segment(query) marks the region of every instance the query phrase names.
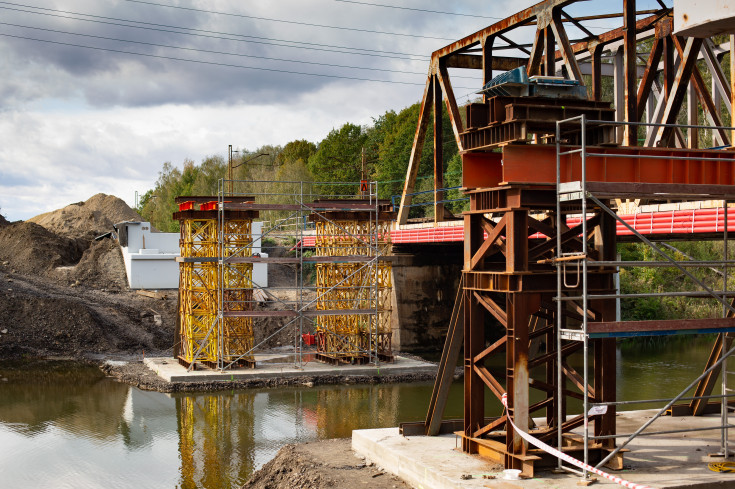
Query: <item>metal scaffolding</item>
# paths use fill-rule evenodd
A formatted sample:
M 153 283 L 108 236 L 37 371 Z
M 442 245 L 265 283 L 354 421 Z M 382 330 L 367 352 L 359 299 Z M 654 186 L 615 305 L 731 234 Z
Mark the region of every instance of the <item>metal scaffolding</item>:
M 660 161 L 678 168 L 695 167 L 689 174 L 663 173 L 642 183 L 628 182 L 624 188 L 614 183 L 590 181 L 590 172 L 600 179 L 597 157 L 610 158 L 609 153 L 587 145 L 585 135 L 588 126 L 602 124 L 583 115 L 557 122 L 556 139 L 557 145 L 557 229 L 567 228 L 570 221 L 581 225 L 577 249 L 571 250 L 562 243 L 561 233 L 557 234 L 556 258 L 557 276 L 556 312 L 557 336 L 557 364 L 563 364 L 562 351 L 570 345 L 581 343 L 584 366 L 582 378 L 584 462 L 590 463 L 588 448 L 595 444 L 624 439 L 600 460 L 595 461 L 599 469 L 636 437 L 664 433 L 647 430 L 661 415 L 668 413 L 695 415 L 719 411 L 721 416 L 718 424 L 704 430 L 721 430 L 721 456 L 729 458 L 728 430 L 735 426 L 730 424 L 728 398 L 734 397 L 728 385 L 727 359 L 733 353 L 732 340 L 735 335 L 735 292 L 728 288 L 729 269 L 735 262 L 728 259 L 728 236 L 729 228 L 728 203 L 735 195 L 731 172 L 718 166 L 723 156 L 716 151 L 694 158 L 684 149 L 677 151 L 650 151 L 643 155 L 649 167 L 656 167 Z M 587 353 L 594 342 L 626 337 L 717 333 L 718 337 L 704 372 L 696 378 L 677 395 L 669 399 L 624 401 L 596 399 L 589 375 L 593 370 L 596 378 L 603 374 L 597 371 L 605 366 L 589 366 Z M 722 199 L 725 223 L 721 226 L 723 255 L 721 261 L 678 260 L 666 246 L 660 246 L 638 232 L 613 210 L 616 198 L 633 196 L 651 201 L 680 202 L 690 200 Z M 618 290 L 611 293 L 590 290 L 590 273 L 616 273 L 621 269 L 652 266 L 648 261 L 632 262 L 600 256 L 588 243 L 603 219 L 620 222 L 640 241 L 656 253 L 662 260 L 653 263 L 658 267 L 666 266 L 676 269 L 694 285 L 695 290 L 624 294 Z M 721 305 L 721 318 L 661 320 L 625 322 L 618 317 L 613 321 L 594 318 L 601 303 L 629 298 L 663 297 L 672 295 L 712 300 Z M 614 413 L 616 406 L 651 402 L 663 404 L 659 412 L 631 434 L 590 433 L 589 421 L 602 414 Z M 617 123 L 631 132 L 643 127 L 650 132 L 665 129 L 686 130 L 732 130 L 732 128 L 684 125 Z M 690 272 L 691 268 L 710 268 L 715 267 L 722 280 L 721 288 L 716 290 Z M 581 132 L 581 146 L 563 144 L 565 131 Z M 582 312 L 576 321 L 567 323 L 564 319 L 570 304 L 578 304 Z M 711 395 L 720 371 L 722 395 Z M 588 477 L 590 473 L 563 466 L 559 459 L 559 468 Z M 561 370 L 556 381 L 558 396 L 562 396 Z M 703 430 L 683 428 L 664 432 L 675 433 Z M 557 440 L 559 448 L 566 444 L 560 431 Z M 557 416 L 561 419 L 565 414 L 559 404 Z M 683 399 L 691 402 L 683 405 L 675 404 Z M 694 395 L 686 396 L 693 388 Z
M 390 315 L 391 311 L 392 267 L 387 258 L 390 253 L 390 213 L 382 212 L 376 208 L 376 212 L 353 212 L 351 221 L 344 218 L 350 213 L 341 212 L 333 217 L 329 211 L 314 217 L 316 228 L 315 250 L 318 257 L 363 257 L 366 261 L 347 263 L 316 263 L 318 301 L 317 310 L 353 310 L 352 314 L 319 315 L 316 320 L 318 358 L 331 363 L 358 363 L 369 361 L 371 357 L 386 361 L 392 360 Z
M 390 223 L 395 217 L 388 202 L 378 200 L 376 182 L 329 183 L 220 180 L 217 197 L 178 197 L 181 209 L 175 216 L 181 223 L 179 350 L 176 355 L 190 370 L 199 364 L 222 370 L 240 366 L 256 367 L 255 354 L 285 335 L 293 346 L 290 362 L 297 368 L 303 367 L 305 348 L 316 342 L 316 350 L 310 350 L 319 360 L 342 363 L 392 361 L 390 320 L 391 308 Z M 270 287 L 253 279 L 253 270 L 259 263 L 294 273 L 293 285 L 280 283 Z M 256 217 L 262 224 L 260 235 L 252 236 Z M 309 283 L 312 268 L 315 274 L 315 283 Z M 305 250 L 315 246 L 315 253 Z

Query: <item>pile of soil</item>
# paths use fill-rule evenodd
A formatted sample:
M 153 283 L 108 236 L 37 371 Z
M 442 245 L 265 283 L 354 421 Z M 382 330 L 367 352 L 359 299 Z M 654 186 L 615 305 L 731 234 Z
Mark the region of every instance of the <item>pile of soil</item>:
M 123 259 L 118 243 L 112 239 L 93 240 L 95 236 L 111 231 L 113 223 L 125 220 L 140 220 L 140 216 L 117 197 L 99 194 L 86 201 L 35 217 L 29 221 L 8 223 L 3 219 L 0 223 L 0 357 L 37 356 L 58 356 L 79 358 L 95 354 L 114 356 L 138 355 L 143 351 L 165 353 L 171 349 L 177 309 L 175 300 L 163 301 L 139 295 L 128 289 Z
M 20 273 L 36 275 L 45 275 L 51 272 L 57 267 L 74 265 L 81 258 L 88 243 L 83 240 L 74 239 L 58 235 L 37 224 L 30 222 L 17 221 L 0 227 L 0 261 L 7 262 L 11 269 Z
M 0 265 L 0 358 L 16 358 L 25 356 L 85 358 L 100 354 L 125 358 L 145 352 L 169 353 L 172 344 L 176 313 L 176 302 L 172 300 L 158 300 L 141 296 L 132 291 L 96 290 L 83 285 L 72 287 L 52 283 L 47 280 L 14 273 L 6 273 L 7 266 Z
M 335 439 L 316 442 L 284 446 L 273 459 L 253 474 L 251 478 L 243 485 L 241 489 L 289 489 L 297 487 L 304 489 L 319 489 L 327 487 L 341 488 L 348 487 L 367 487 L 377 489 L 410 488 L 405 482 L 372 464 L 367 464 L 351 450 L 351 439 Z
M 92 238 L 113 230 L 113 224 L 124 221 L 142 221 L 140 215 L 122 200 L 114 196 L 100 193 L 93 196 L 86 201 L 72 204 L 60 209 L 33 217 L 29 221 L 40 225 L 54 233 L 64 236 Z
M 9 223 L 4 216 L 0 214 L 0 227 L 1 227 L 5 225 L 9 224 Z

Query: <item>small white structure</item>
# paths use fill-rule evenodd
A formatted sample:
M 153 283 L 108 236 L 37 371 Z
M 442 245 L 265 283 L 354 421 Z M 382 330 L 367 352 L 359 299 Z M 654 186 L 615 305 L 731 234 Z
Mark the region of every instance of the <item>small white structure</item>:
M 720 34 L 735 34 L 735 4 L 730 0 L 674 0 L 674 30 L 676 34 L 688 37 L 709 37 Z
M 152 232 L 150 222 L 143 222 L 125 221 L 115 225 L 124 261 L 130 289 L 177 289 L 179 285 L 179 268 L 175 258 L 180 257 L 179 240 L 179 233 Z M 253 268 L 253 281 L 256 286 L 264 288 L 268 285 L 266 263 L 254 263 Z M 260 241 L 262 222 L 252 222 L 252 229 L 254 244 L 252 252 L 267 258 L 266 253 L 261 253 Z

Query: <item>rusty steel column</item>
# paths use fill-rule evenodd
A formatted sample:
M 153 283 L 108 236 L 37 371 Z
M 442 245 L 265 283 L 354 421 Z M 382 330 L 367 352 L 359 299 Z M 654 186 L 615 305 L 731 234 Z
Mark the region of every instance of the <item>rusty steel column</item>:
M 507 320 L 506 341 L 507 345 L 506 364 L 506 391 L 508 395 L 508 414 L 519 429 L 525 432 L 529 432 L 529 377 L 528 354 L 529 339 L 528 330 L 528 320 L 530 316 L 528 294 L 519 293 L 507 294 L 506 304 Z M 525 456 L 528 448 L 528 444 L 515 431 L 510 424 L 506 424 L 506 447 L 507 453 L 505 463 L 506 468 L 524 469 L 519 459 L 513 455 Z
M 438 77 L 435 74 L 432 78 L 433 90 L 433 116 L 434 160 L 434 222 L 437 223 L 444 220 L 444 216 L 443 191 L 439 190 L 444 188 L 443 169 L 443 132 L 442 109 L 442 91 Z
M 623 0 L 624 32 L 623 38 L 624 52 L 625 92 L 625 121 L 632 122 L 638 122 L 637 111 L 637 85 L 636 81 L 637 77 L 636 58 L 636 4 L 635 0 Z M 637 126 L 626 126 L 624 145 L 629 146 L 637 146 Z
M 477 444 L 471 440 L 484 421 L 484 383 L 478 374 L 474 364 L 474 359 L 485 347 L 484 320 L 484 314 L 481 307 L 471 293 L 464 293 L 464 369 L 464 435 L 462 442 L 463 451 L 470 453 L 477 453 Z M 472 257 L 479 248 L 483 238 L 483 230 L 480 223 L 481 214 L 464 215 L 464 271 L 469 272 L 471 268 Z
M 731 91 L 731 108 L 733 108 L 733 113 L 735 113 L 735 35 L 730 35 L 730 57 Z M 735 147 L 735 129 L 733 129 L 731 136 L 731 144 Z M 730 123 L 733 127 L 735 124 Z

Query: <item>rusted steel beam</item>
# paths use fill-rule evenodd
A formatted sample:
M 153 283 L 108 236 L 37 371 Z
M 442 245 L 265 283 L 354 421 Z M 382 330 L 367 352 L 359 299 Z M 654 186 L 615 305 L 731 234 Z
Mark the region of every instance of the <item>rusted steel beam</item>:
M 436 380 L 433 388 L 424 428 L 426 436 L 434 436 L 439 434 L 444 411 L 449 394 L 449 390 L 454 378 L 454 372 L 462 345 L 464 331 L 462 327 L 464 300 L 463 280 L 460 280 L 447 334 L 440 361 Z
M 505 213 L 501 219 L 488 234 L 488 236 L 484 241 L 477 251 L 472 257 L 470 264 L 470 270 L 474 270 L 478 264 L 482 262 L 486 255 L 495 244 L 499 237 L 501 232 L 505 231 L 507 222 L 507 214 Z
M 591 75 L 592 99 L 599 102 L 602 98 L 602 75 L 601 71 L 602 65 L 601 61 L 602 59 L 603 46 L 596 43 L 594 44 L 590 44 L 589 51 L 591 58 Z
M 703 39 L 699 38 L 688 38 L 682 54 L 680 66 L 673 84 L 669 98 L 667 101 L 662 119 L 662 123 L 667 124 L 674 124 L 680 110 L 692 72 L 695 67 L 699 52 Z M 657 142 L 667 143 L 672 134 L 672 129 L 669 127 L 661 127 L 654 131 L 656 135 L 654 141 Z
M 446 68 L 475 69 L 480 70 L 484 69 L 483 56 L 477 55 L 459 54 L 455 54 L 446 58 Z M 508 71 L 527 64 L 527 59 L 518 57 L 508 57 L 492 55 L 492 70 L 503 71 Z
M 528 363 L 528 318 L 533 311 L 532 300 L 529 294 L 507 294 L 506 299 L 506 312 L 508 316 L 506 355 L 506 389 L 508 396 L 508 413 L 512 418 L 516 427 L 520 430 L 528 432 L 529 426 L 529 387 L 530 371 Z M 508 426 L 506 434 L 506 448 L 509 454 L 516 455 L 526 455 L 528 444 L 515 431 L 512 427 Z M 505 467 L 523 469 L 518 463 L 517 459 L 506 456 Z
M 722 67 L 715 54 L 714 49 L 714 45 L 711 39 L 706 39 L 702 45 L 701 51 L 712 77 L 714 83 L 713 86 L 716 87 L 720 94 L 727 100 L 726 105 L 730 103 L 731 95 L 731 91 Z M 715 90 L 713 90 L 714 95 Z
M 485 307 L 488 312 L 500 322 L 503 327 L 507 327 L 507 317 L 506 312 L 502 309 L 503 308 L 490 298 L 476 291 L 473 291 L 473 294 L 478 303 Z
M 625 84 L 625 121 L 638 121 L 636 90 L 637 85 L 636 80 L 637 76 L 636 69 L 636 42 L 637 38 L 636 23 L 636 0 L 623 0 L 624 25 L 623 30 Z M 637 126 L 626 126 L 624 138 L 624 144 L 627 146 L 637 146 Z
M 544 50 L 545 54 L 543 59 L 544 73 L 547 76 L 556 76 L 556 55 L 554 31 L 549 24 L 545 26 L 543 30 L 544 46 Z
M 708 118 L 710 123 L 714 126 L 723 126 L 719 115 L 719 111 L 715 106 L 711 96 L 706 86 L 698 67 L 695 65 L 692 70 L 691 78 L 691 82 L 694 86 L 698 97 L 704 107 L 704 111 Z M 715 129 L 720 138 L 723 145 L 730 145 L 727 130 L 723 129 Z M 681 58 L 684 56 L 684 49 L 678 37 L 674 36 L 672 39 L 675 47 Z M 698 130 L 690 128 L 694 136 Z M 702 46 L 706 45 L 703 41 Z
M 530 52 L 527 68 L 527 72 L 529 76 L 541 75 L 540 69 L 544 51 L 544 29 L 539 27 L 536 31 L 531 53 Z
M 507 342 L 507 337 L 503 336 L 498 340 L 484 350 L 473 359 L 474 363 L 479 363 L 483 362 L 486 358 L 500 348 L 505 346 Z M 476 292 L 473 294 L 477 294 Z
M 418 173 L 427 128 L 429 121 L 429 113 L 433 104 L 432 75 L 428 75 L 419 113 L 419 118 L 410 157 L 399 210 L 397 220 L 401 225 L 407 222 L 412 196 L 408 194 L 413 193 L 415 184 L 416 177 Z
M 573 53 L 582 53 L 588 51 L 591 44 L 598 44 L 603 46 L 610 43 L 623 39 L 624 35 L 624 28 L 620 27 L 601 34 L 594 40 L 583 41 L 572 44 L 571 49 Z M 652 29 L 661 19 L 661 15 L 654 15 L 638 20 L 635 24 L 635 30 L 639 33 Z M 562 59 L 561 51 L 556 54 L 557 59 Z
M 485 38 L 508 31 L 525 24 L 537 17 L 541 12 L 548 11 L 554 7 L 563 7 L 575 2 L 575 0 L 546 0 L 525 9 L 494 24 L 450 44 L 436 51 L 432 55 L 432 59 L 442 58 L 479 43 Z
M 445 62 L 443 60 L 439 60 L 437 74 L 444 96 L 444 100 L 446 105 L 457 145 L 460 153 L 463 149 L 460 136 L 460 133 L 464 131 L 461 118 Z
M 646 68 L 639 87 L 637 95 L 637 107 L 645 107 L 649 98 L 654 81 L 658 75 L 658 68 L 663 52 L 663 40 L 657 36 L 654 40 L 651 49 L 647 62 Z M 636 121 L 640 121 L 643 114 L 642 109 L 638 113 Z
M 735 111 L 735 35 L 730 35 L 730 63 L 731 97 L 731 107 L 734 113 Z M 731 140 L 732 144 L 735 144 L 735 129 L 732 129 Z M 732 125 L 735 127 L 735 124 Z
M 483 77 L 482 75 L 483 82 L 483 86 L 493 79 L 493 63 L 494 65 L 493 49 L 494 37 L 488 37 L 482 40 L 482 63 Z M 484 95 L 486 100 L 487 95 Z
M 588 182 L 639 182 L 665 184 L 731 185 L 735 180 L 735 153 L 715 150 L 691 150 L 671 148 L 622 148 L 596 147 L 590 148 L 586 160 Z M 504 148 L 502 167 L 500 171 L 500 182 L 512 183 L 548 183 L 556 181 L 556 152 L 554 146 L 540 145 L 509 145 Z M 561 182 L 581 181 L 581 159 L 578 154 L 561 156 Z
M 585 85 L 575 56 L 572 50 L 565 30 L 561 18 L 561 9 L 554 9 L 552 13 L 552 20 L 551 25 L 556 41 L 559 45 L 559 49 L 566 68 L 568 76 L 572 79 L 577 80 L 581 85 Z M 549 49 L 548 56 L 555 52 Z
M 470 294 L 464 294 L 464 320 L 463 324 L 464 334 L 464 434 L 462 441 L 463 451 L 470 453 L 477 453 L 477 444 L 471 440 L 472 436 L 484 423 L 484 394 L 485 384 L 482 371 L 477 369 L 472 359 L 483 350 L 485 345 L 484 322 L 484 314 L 479 305 Z
M 443 137 L 442 102 L 442 92 L 438 78 L 436 75 L 432 77 L 433 91 L 433 138 L 434 150 L 433 154 L 434 174 L 434 222 L 440 222 L 444 220 L 443 190 L 444 186 Z
M 735 332 L 735 318 L 722 318 L 692 319 L 670 320 L 628 321 L 623 322 L 609 321 L 589 323 L 588 328 L 591 337 L 644 336 L 648 333 L 655 334 L 667 333 L 674 334 L 700 334 L 715 332 Z
M 731 349 L 733 341 L 735 337 L 732 333 L 720 333 L 717 338 L 714 344 L 704 370 L 707 370 L 720 360 L 724 351 Z M 721 365 L 711 370 L 697 385 L 692 397 L 705 397 L 711 394 L 721 370 Z M 689 405 L 692 415 L 697 416 L 703 415 L 709 399 L 693 399 Z M 730 317 L 730 312 L 727 313 Z

